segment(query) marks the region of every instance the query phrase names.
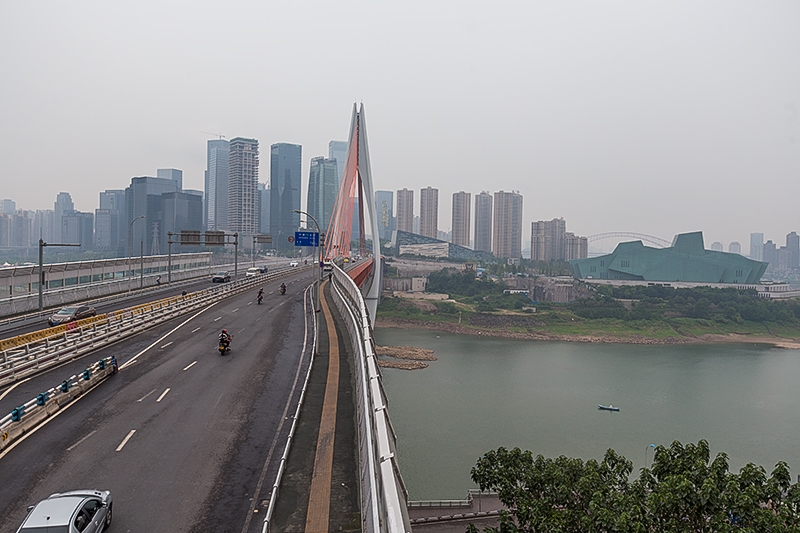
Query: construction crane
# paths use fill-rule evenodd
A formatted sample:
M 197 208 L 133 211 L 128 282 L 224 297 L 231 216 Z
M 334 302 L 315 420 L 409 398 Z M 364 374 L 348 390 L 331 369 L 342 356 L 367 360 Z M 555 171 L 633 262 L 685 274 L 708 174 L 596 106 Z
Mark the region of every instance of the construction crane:
M 219 133 L 215 133 L 203 131 L 200 132 L 204 134 L 218 136 L 220 140 L 224 139 L 226 136 Z

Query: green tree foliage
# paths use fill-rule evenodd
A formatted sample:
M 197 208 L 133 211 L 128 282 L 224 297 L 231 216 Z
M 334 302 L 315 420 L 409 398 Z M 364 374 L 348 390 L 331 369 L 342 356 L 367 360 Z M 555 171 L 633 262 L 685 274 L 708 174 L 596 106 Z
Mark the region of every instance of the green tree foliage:
M 501 516 L 501 528 L 486 528 L 485 532 L 642 533 L 712 533 L 716 532 L 775 533 L 800 531 L 800 485 L 792 483 L 787 465 L 780 461 L 768 478 L 763 468 L 748 463 L 738 474 L 730 472 L 726 454 L 720 453 L 711 462 L 708 443 L 702 440 L 695 444 L 683 445 L 676 441 L 669 447 L 656 446 L 652 468 L 642 468 L 638 479 L 631 481 L 632 463 L 609 448 L 601 462 L 564 457 L 553 459 L 533 455 L 530 451 L 499 449 L 486 453 L 471 470 L 471 478 L 484 490 L 497 491 L 501 501 L 512 511 Z
M 430 292 L 452 294 L 471 297 L 495 294 L 502 294 L 507 287 L 504 283 L 478 279 L 477 280 L 474 273 L 464 273 L 452 268 L 447 268 L 440 271 L 434 272 L 428 275 L 427 291 Z

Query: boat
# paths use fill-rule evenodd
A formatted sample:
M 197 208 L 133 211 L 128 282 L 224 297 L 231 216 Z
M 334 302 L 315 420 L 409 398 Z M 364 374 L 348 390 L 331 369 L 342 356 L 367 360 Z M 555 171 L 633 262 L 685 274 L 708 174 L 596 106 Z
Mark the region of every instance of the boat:
M 600 410 L 615 411 L 620 411 L 620 407 L 615 406 L 611 405 L 612 404 L 606 405 L 598 404 L 598 409 Z

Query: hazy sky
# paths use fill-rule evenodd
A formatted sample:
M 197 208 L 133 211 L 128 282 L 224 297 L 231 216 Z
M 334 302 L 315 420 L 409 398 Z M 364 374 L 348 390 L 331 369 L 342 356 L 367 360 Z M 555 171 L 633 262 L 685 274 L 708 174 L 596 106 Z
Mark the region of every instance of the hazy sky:
M 207 132 L 258 138 L 261 148 L 260 182 L 269 181 L 269 145 L 278 141 L 303 144 L 303 189 L 311 157 L 326 155 L 329 139 L 346 139 L 353 102 L 365 103 L 375 189 L 416 189 L 431 185 L 440 190 L 440 229 L 449 230 L 452 192 L 518 190 L 524 197 L 523 247 L 528 245 L 531 221 L 565 217 L 568 231 L 583 235 L 629 230 L 670 239 L 678 232 L 704 230 L 706 243 L 740 241 L 746 254 L 753 230 L 783 245 L 788 231 L 800 231 L 800 1 L 606 1 L 602 2 L 464 1 L 199 1 L 139 0 L 135 2 L 0 0 L 0 197 L 16 200 L 18 209 L 52 208 L 57 192 L 70 191 L 78 210 L 94 211 L 100 190 L 126 188 L 132 176 L 155 175 L 157 168 L 182 168 L 185 188 L 203 189 Z

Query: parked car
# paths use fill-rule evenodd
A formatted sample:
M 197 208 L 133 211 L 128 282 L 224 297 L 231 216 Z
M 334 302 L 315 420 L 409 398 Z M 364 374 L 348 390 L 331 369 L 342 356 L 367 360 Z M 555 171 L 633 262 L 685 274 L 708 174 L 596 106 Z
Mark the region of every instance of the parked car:
M 247 269 L 246 273 L 246 277 L 255 277 L 261 274 L 261 270 L 257 267 L 251 267 Z
M 96 316 L 97 313 L 95 308 L 90 306 L 71 306 L 63 308 L 48 318 L 48 323 L 50 326 L 54 326 L 94 316 Z
M 17 533 L 99 533 L 110 526 L 112 519 L 112 497 L 110 491 L 85 490 L 78 490 L 69 492 L 53 494 L 30 508 L 28 514 Z
M 299 264 L 299 262 L 297 261 L 291 261 L 290 263 L 290 267 L 297 267 Z
M 230 272 L 226 271 L 220 271 L 215 274 L 212 278 L 212 282 L 227 282 L 231 280 Z

